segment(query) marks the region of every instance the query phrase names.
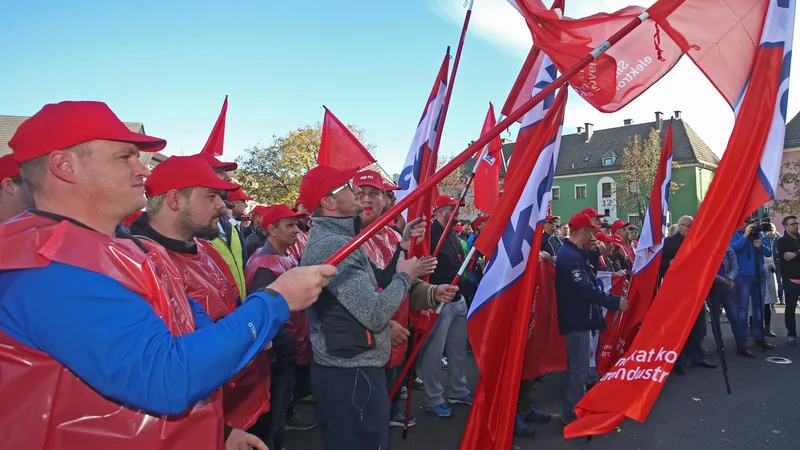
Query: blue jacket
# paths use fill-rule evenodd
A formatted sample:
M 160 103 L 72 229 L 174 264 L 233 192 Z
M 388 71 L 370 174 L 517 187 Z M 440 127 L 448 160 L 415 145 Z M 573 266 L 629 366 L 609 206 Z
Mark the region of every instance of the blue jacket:
M 0 272 L 0 329 L 21 344 L 45 352 L 66 367 L 97 392 L 118 402 L 156 414 L 175 415 L 181 413 L 229 380 L 266 346 L 291 313 L 284 299 L 261 292 L 250 295 L 249 300 L 230 314 L 214 323 L 198 303 L 190 300 L 197 331 L 181 336 L 174 336 L 145 300 L 110 277 L 81 268 L 52 262 L 48 267 Z
M 558 311 L 559 330 L 562 335 L 576 331 L 601 330 L 605 328 L 605 321 L 603 317 L 601 307 L 611 310 L 619 310 L 620 298 L 606 293 L 600 288 L 596 282 L 595 272 L 589 262 L 589 255 L 586 250 L 580 249 L 570 241 L 566 240 L 557 255 L 558 261 L 556 265 L 556 296 Z
M 772 254 L 772 250 L 764 235 L 760 234 L 762 245 L 760 252 L 757 251 L 750 240 L 746 237 L 741 229 L 737 229 L 729 245 L 736 253 L 738 261 L 739 271 L 738 276 L 742 276 L 755 277 L 755 264 L 759 269 L 759 273 L 762 277 L 766 275 L 764 264 L 764 257 L 770 257 Z M 757 258 L 754 264 L 754 255 Z

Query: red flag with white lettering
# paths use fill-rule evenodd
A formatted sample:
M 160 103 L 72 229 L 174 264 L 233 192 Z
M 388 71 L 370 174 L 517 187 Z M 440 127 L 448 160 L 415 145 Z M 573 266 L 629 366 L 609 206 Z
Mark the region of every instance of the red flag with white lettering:
M 626 417 L 642 422 L 647 417 L 667 378 L 707 296 L 734 231 L 753 211 L 773 198 L 779 175 L 785 131 L 790 62 L 796 3 L 783 0 L 769 0 L 760 38 L 748 44 L 757 49 L 748 70 L 750 74 L 735 104 L 736 120 L 728 145 L 708 193 L 668 272 L 630 349 L 577 405 L 576 410 L 579 419 L 565 428 L 564 434 L 567 438 L 606 433 L 618 426 Z M 703 15 L 695 18 L 696 26 L 700 28 L 710 24 L 717 17 L 704 10 Z M 726 2 L 704 2 L 704 5 L 726 4 Z M 717 77 L 728 77 L 728 73 L 720 71 Z
M 479 152 L 476 156 L 476 164 L 480 161 L 475 173 L 474 184 L 474 197 L 475 207 L 488 214 L 492 214 L 496 203 L 499 197 L 499 179 L 502 154 L 502 141 L 499 135 L 488 144 L 483 151 Z M 482 136 L 494 127 L 496 123 L 493 106 L 491 102 L 482 128 L 481 135 Z

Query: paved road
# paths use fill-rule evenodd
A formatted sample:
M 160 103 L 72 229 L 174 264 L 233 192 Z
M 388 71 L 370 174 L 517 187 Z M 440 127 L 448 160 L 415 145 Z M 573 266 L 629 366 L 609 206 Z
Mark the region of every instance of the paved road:
M 758 358 L 754 360 L 730 354 L 735 344 L 728 325 L 723 317 L 723 330 L 728 359 L 732 395 L 727 395 L 721 369 L 690 368 L 685 376 L 671 374 L 646 423 L 627 421 L 622 426 L 622 431 L 596 437 L 588 444 L 585 439 L 564 440 L 560 423 L 556 418 L 551 423 L 537 426 L 538 434 L 534 439 L 515 439 L 514 449 L 575 449 L 588 450 L 613 449 L 626 450 L 641 449 L 654 450 L 697 449 L 701 450 L 726 449 L 800 449 L 800 348 L 787 347 L 783 322 L 783 307 L 777 306 L 778 315 L 773 315 L 773 328 L 780 337 L 772 339 L 776 349 L 763 353 L 761 349 L 753 349 Z M 418 425 L 410 430 L 407 440 L 402 439 L 402 430 L 393 429 L 390 447 L 394 450 L 422 449 L 457 450 L 470 408 L 462 405 L 454 405 L 454 417 L 447 419 L 438 418 L 424 410 L 419 391 L 412 393 L 412 410 L 419 420 Z M 554 373 L 537 385 L 538 405 L 542 411 L 560 414 L 564 373 Z M 317 429 L 306 432 L 290 432 L 286 450 L 323 449 L 321 435 Z M 715 363 L 720 363 L 710 329 L 703 347 L 713 352 L 707 359 Z M 793 360 L 791 365 L 779 365 L 765 361 L 766 356 L 781 356 Z M 477 367 L 470 361 L 469 380 L 474 386 L 477 376 Z M 305 414 L 313 413 L 313 407 L 303 406 Z

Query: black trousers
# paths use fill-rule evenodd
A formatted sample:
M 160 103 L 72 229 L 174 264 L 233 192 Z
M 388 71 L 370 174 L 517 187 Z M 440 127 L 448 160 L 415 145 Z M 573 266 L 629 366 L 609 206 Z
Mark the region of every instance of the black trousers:
M 792 282 L 787 278 L 784 277 L 783 282 L 786 303 L 785 314 L 785 324 L 788 336 L 793 337 L 797 336 L 795 316 L 798 303 L 798 297 L 800 297 L 800 285 Z
M 314 396 L 317 402 L 317 417 L 323 436 L 326 450 L 368 450 L 387 449 L 389 438 L 389 401 L 384 368 L 341 368 L 322 366 L 312 362 L 311 371 L 311 382 Z
M 270 449 L 280 449 L 284 448 L 286 429 L 286 412 L 291 404 L 295 381 L 295 363 L 278 360 L 272 363 L 271 368 L 270 403 L 270 412 L 261 415 L 257 422 L 248 431 L 263 440 Z

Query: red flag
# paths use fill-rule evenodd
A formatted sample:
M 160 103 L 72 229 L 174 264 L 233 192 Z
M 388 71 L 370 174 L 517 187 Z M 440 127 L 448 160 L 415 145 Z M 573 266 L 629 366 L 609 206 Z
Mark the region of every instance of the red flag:
M 560 333 L 558 326 L 558 317 L 555 293 L 555 265 L 549 261 L 540 260 L 538 266 L 537 284 L 531 305 L 530 320 L 526 342 L 525 354 L 523 362 L 522 380 L 531 380 L 543 374 L 566 370 L 566 341 Z
M 643 232 L 636 249 L 636 257 L 633 263 L 632 275 L 627 297 L 630 304 L 628 311 L 624 312 L 615 332 L 615 342 L 611 343 L 611 356 L 598 363 L 598 373 L 603 376 L 617 360 L 624 355 L 638 332 L 639 327 L 645 318 L 655 296 L 666 226 L 666 211 L 668 211 L 673 155 L 673 126 L 671 122 L 668 126 L 656 175 L 650 197 L 649 205 L 642 228 Z
M 228 96 L 226 95 L 220 114 L 205 145 L 200 153 L 203 154 L 209 154 L 213 156 L 221 156 L 223 153 L 225 130 L 227 109 L 228 105 Z
M 791 45 L 794 24 L 796 3 L 779 0 L 770 0 L 760 39 L 749 44 L 759 46 L 740 100 L 736 102 L 736 120 L 726 151 L 696 218 L 668 272 L 630 349 L 579 403 L 575 410 L 579 419 L 565 428 L 564 434 L 566 438 L 610 432 L 627 417 L 641 422 L 646 418 L 678 356 L 708 293 L 734 230 L 758 207 L 771 200 L 778 179 L 784 139 Z
M 659 44 L 656 23 L 648 19 L 572 78 L 568 82 L 586 101 L 602 112 L 616 112 L 641 94 L 668 72 L 677 62 L 682 55 L 681 49 L 670 39 L 661 39 Z M 540 0 L 509 0 L 524 16 L 532 34 L 535 45 L 549 56 L 562 73 L 605 41 L 608 36 L 642 14 L 645 9 L 635 6 L 627 7 L 614 13 L 601 13 L 579 19 L 561 17 L 557 12 L 547 9 Z M 702 17 L 714 17 L 704 11 Z
M 479 152 L 476 156 L 476 163 L 478 166 L 475 173 L 474 182 L 474 195 L 475 207 L 488 214 L 492 214 L 496 203 L 499 197 L 499 178 L 502 154 L 502 139 L 498 136 L 487 145 L 484 151 Z M 493 106 L 490 101 L 489 108 L 481 133 L 482 136 L 494 127 L 496 123 Z
M 542 63 L 540 50 L 534 45 L 531 49 L 521 69 L 508 97 L 501 110 L 502 115 L 507 116 L 520 107 L 525 102 L 530 99 L 530 91 L 531 93 Z M 561 15 L 564 11 L 564 0 L 555 0 L 550 9 L 556 11 Z
M 325 111 L 317 164 L 331 166 L 340 169 L 346 169 L 354 167 L 364 168 L 376 161 L 369 152 L 343 123 L 336 118 L 330 110 L 323 106 Z
M 612 350 L 622 318 L 622 312 L 618 311 L 609 312 L 606 308 L 602 308 L 602 313 L 606 323 L 606 328 L 593 334 L 590 350 L 590 367 L 594 367 L 601 376 L 608 370 L 602 367 L 608 367 L 613 354 Z M 618 297 L 622 296 L 624 290 L 625 276 L 616 274 L 612 272 L 599 271 L 596 278 L 598 283 L 604 291 Z

